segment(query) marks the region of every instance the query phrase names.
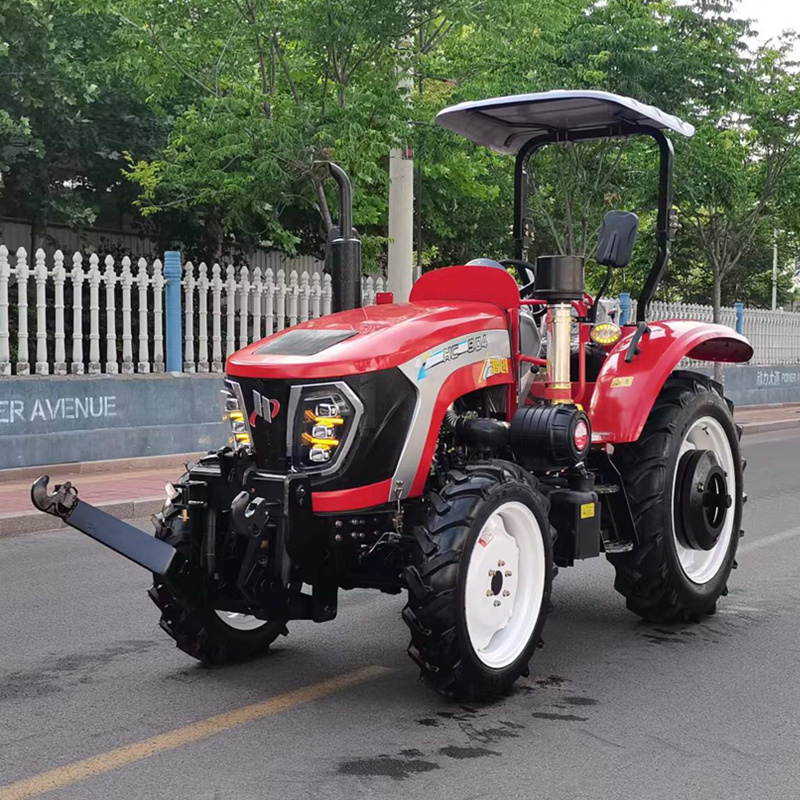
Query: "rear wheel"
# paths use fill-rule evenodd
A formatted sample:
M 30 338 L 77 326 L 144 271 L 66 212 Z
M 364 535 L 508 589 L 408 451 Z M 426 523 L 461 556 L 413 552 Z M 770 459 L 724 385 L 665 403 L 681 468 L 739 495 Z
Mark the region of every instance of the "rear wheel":
M 613 459 L 621 473 L 637 529 L 639 543 L 631 553 L 608 555 L 617 572 L 615 586 L 626 598 L 628 608 L 645 619 L 659 622 L 692 621 L 715 610 L 717 599 L 725 592 L 740 534 L 743 499 L 742 462 L 739 445 L 739 431 L 733 421 L 731 411 L 714 383 L 700 374 L 676 371 L 668 380 L 658 398 L 638 442 L 618 446 Z
M 418 563 L 407 570 L 408 603 L 402 614 L 412 633 L 409 653 L 420 667 L 422 679 L 440 692 L 459 698 L 505 693 L 520 675 L 528 673 L 528 663 L 540 639 L 546 616 L 552 578 L 552 541 L 547 516 L 548 505 L 532 476 L 513 463 L 493 461 L 450 472 L 444 488 L 430 495 L 430 511 L 425 525 L 416 530 L 420 546 Z
M 176 641 L 178 648 L 207 665 L 215 665 L 257 657 L 265 654 L 274 640 L 286 630 L 284 623 L 267 621 L 250 615 L 205 607 L 190 599 L 179 595 L 173 587 L 165 584 L 159 576 L 154 576 L 154 583 L 148 594 L 162 612 L 160 627 Z M 164 513 L 157 527 L 156 537 L 172 545 L 183 555 L 188 556 L 191 550 L 190 525 L 175 509 Z

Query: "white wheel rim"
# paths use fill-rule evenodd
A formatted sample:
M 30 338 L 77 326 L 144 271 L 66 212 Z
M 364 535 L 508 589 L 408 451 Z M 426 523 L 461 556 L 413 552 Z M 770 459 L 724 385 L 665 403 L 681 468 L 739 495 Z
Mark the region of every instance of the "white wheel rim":
M 522 653 L 529 643 L 541 611 L 545 582 L 546 559 L 541 529 L 531 509 L 519 502 L 512 501 L 497 507 L 484 525 L 471 553 L 466 578 L 464 604 L 467 630 L 471 645 L 478 659 L 489 668 L 501 669 L 513 663 Z M 499 569 L 501 578 L 493 576 Z
M 724 564 L 733 532 L 736 499 L 739 494 L 733 453 L 727 433 L 719 421 L 712 416 L 705 416 L 696 420 L 688 430 L 681 444 L 672 479 L 672 492 L 673 502 L 671 507 L 674 513 L 678 464 L 685 453 L 695 449 L 708 450 L 713 452 L 725 473 L 729 493 L 734 501 L 727 512 L 721 533 L 714 547 L 709 550 L 693 549 L 686 546 L 679 540 L 676 534 L 674 520 L 672 526 L 672 534 L 681 568 L 689 580 L 697 584 L 704 584 L 714 578 Z
M 258 618 L 254 616 L 239 613 L 220 610 L 214 610 L 218 617 L 227 625 L 235 630 L 244 631 L 252 631 L 260 628 L 267 624 L 267 621 Z

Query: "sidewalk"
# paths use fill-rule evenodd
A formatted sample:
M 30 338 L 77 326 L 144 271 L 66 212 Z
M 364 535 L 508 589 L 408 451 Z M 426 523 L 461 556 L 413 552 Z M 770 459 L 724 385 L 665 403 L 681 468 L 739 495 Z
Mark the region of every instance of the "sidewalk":
M 743 435 L 768 432 L 772 430 L 781 430 L 800 426 L 800 404 L 782 404 L 778 405 L 746 406 L 735 409 L 735 418 L 738 424 L 742 425 Z
M 64 527 L 60 520 L 33 509 L 30 498 L 30 487 L 34 480 L 42 474 L 50 475 L 49 487 L 51 491 L 54 485 L 69 479 L 78 487 L 80 499 L 96 505 L 117 518 L 128 519 L 147 517 L 160 510 L 165 500 L 165 484 L 180 477 L 186 462 L 196 460 L 200 454 L 187 454 L 146 458 L 33 467 L 0 471 L 0 538 Z
M 165 500 L 164 484 L 178 478 L 182 473 L 184 464 L 197 458 L 199 454 L 180 455 L 118 461 L 92 462 L 0 471 L 0 538 L 51 529 L 64 526 L 59 520 L 32 509 L 30 498 L 30 486 L 35 478 L 44 473 L 51 475 L 50 486 L 70 478 L 78 487 L 81 499 L 96 505 L 118 518 L 127 519 L 146 517 L 160 510 Z M 744 435 L 800 427 L 800 403 L 775 406 L 753 406 L 736 408 L 736 421 L 742 426 Z

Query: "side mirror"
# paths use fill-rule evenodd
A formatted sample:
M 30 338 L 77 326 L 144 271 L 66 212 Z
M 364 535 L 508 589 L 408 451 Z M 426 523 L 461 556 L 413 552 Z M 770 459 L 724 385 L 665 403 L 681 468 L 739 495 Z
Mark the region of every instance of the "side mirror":
M 631 212 L 617 211 L 610 211 L 604 216 L 599 235 L 596 257 L 597 263 L 614 268 L 626 266 L 630 261 L 638 230 L 639 221 L 637 215 Z

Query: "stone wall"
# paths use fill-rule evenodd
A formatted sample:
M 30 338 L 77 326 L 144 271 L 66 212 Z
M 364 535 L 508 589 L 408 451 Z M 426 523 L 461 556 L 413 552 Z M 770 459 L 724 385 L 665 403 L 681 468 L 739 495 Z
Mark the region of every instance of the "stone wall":
M 218 375 L 161 375 L 37 377 L 7 377 L 0 379 L 0 469 L 25 466 L 194 452 L 214 449 L 226 443 L 228 432 L 220 417 L 218 398 L 222 377 Z M 737 406 L 800 401 L 800 367 L 729 366 L 725 368 L 725 393 Z
M 227 430 L 220 420 L 218 397 L 222 376 L 180 375 L 157 375 L 0 378 L 0 469 L 23 466 L 194 452 L 217 448 L 227 441 Z
M 725 394 L 738 406 L 800 402 L 800 366 L 737 366 L 731 365 L 724 368 Z M 703 370 L 709 372 L 713 370 Z

